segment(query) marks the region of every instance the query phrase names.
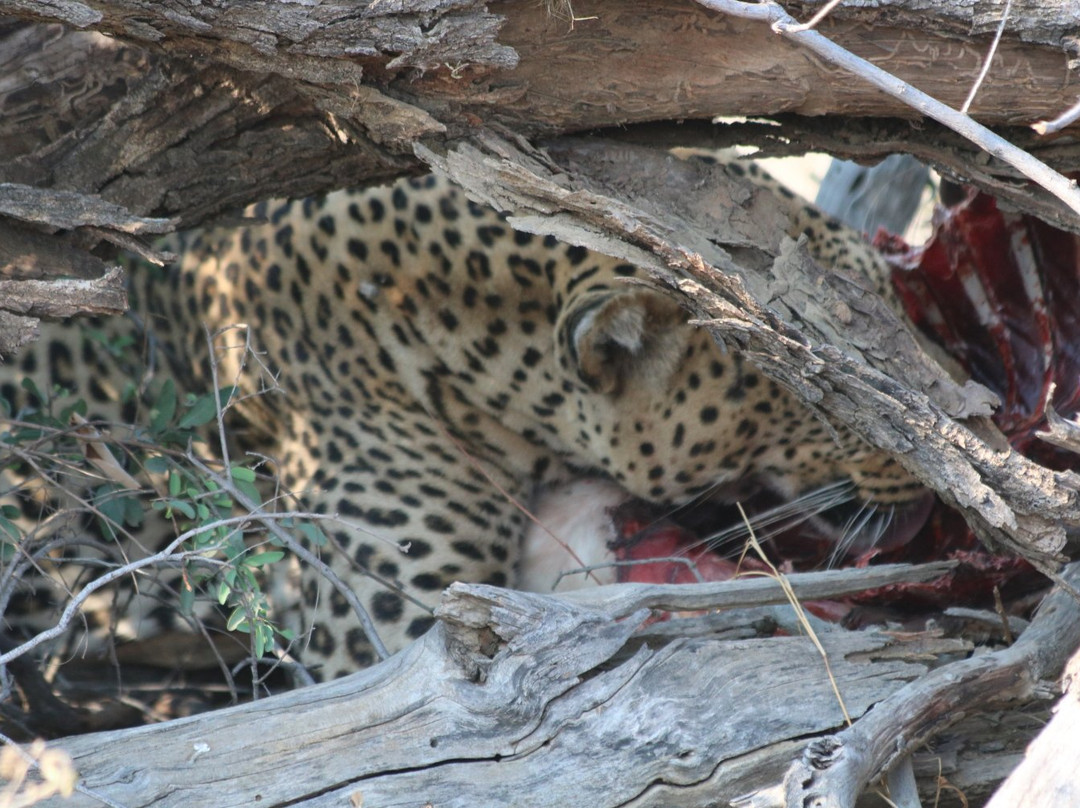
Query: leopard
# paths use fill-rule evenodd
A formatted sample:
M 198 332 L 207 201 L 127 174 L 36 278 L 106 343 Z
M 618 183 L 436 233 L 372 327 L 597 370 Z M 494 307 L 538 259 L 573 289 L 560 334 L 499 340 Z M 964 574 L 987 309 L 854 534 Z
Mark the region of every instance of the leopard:
M 919 501 L 925 489 L 897 460 L 807 407 L 735 348 L 718 345 L 670 295 L 643 280 L 643 269 L 586 248 L 511 228 L 506 214 L 470 200 L 459 187 L 435 173 L 375 188 L 339 191 L 320 198 L 261 202 L 249 210 L 247 223 L 185 233 L 171 245 L 180 257 L 164 274 L 133 281 L 133 317 L 116 327 L 153 335 L 160 363 L 188 390 L 206 389 L 211 379 L 235 379 L 243 401 L 231 408 L 242 448 L 273 459 L 279 486 L 296 497 L 301 510 L 323 517 L 327 544 L 304 534 L 301 543 L 355 592 L 389 653 L 428 632 L 438 595 L 455 580 L 510 586 L 519 584 L 529 502 L 578 478 L 595 478 L 661 508 L 675 508 L 704 497 L 736 498 L 752 482 L 791 499 L 832 486 L 845 492 L 842 502 L 890 513 Z M 298 589 L 303 641 L 300 657 L 319 680 L 343 676 L 374 663 L 380 655 L 349 599 L 312 564 L 302 564 Z M 71 324 L 49 324 L 38 346 L 5 368 L 4 397 L 20 395 L 11 373 L 35 377 L 41 389 L 72 382 L 80 367 L 97 417 L 117 421 L 116 390 L 131 383 L 130 369 L 118 369 Z M 788 237 L 803 238 L 816 261 L 879 281 L 888 271 L 865 237 L 826 216 L 749 162 L 722 161 L 723 171 L 778 199 L 789 214 Z M 264 373 L 254 374 L 235 345 L 217 348 L 206 333 L 242 323 Z

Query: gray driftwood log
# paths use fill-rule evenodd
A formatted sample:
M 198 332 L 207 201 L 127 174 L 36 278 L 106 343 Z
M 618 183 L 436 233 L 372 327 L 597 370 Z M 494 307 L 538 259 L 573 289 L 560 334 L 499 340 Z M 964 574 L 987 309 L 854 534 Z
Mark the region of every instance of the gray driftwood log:
M 627 648 L 652 603 L 678 608 L 712 602 L 749 606 L 785 602 L 778 584 L 759 579 L 701 586 L 597 590 L 569 599 L 505 591 L 485 586 L 454 585 L 443 600 L 438 627 L 390 661 L 351 677 L 223 711 L 134 730 L 70 738 L 55 745 L 70 752 L 81 775 L 82 792 L 59 806 L 149 806 L 464 806 L 720 806 L 768 782 L 781 783 L 784 770 L 810 737 L 844 726 L 838 694 L 852 720 L 887 698 L 897 705 L 915 704 L 929 692 L 947 699 L 950 665 L 937 671 L 938 690 L 921 686 L 928 659 L 965 650 L 963 642 L 835 631 L 820 635 L 836 687 L 830 683 L 822 656 L 807 637 L 725 641 L 712 638 L 680 639 L 658 648 Z M 927 794 L 934 795 L 939 771 L 977 800 L 998 780 L 992 773 L 1014 761 L 1032 726 L 988 729 L 972 701 L 967 723 L 954 727 L 948 744 L 919 757 L 916 766 Z M 982 657 L 982 674 L 1012 677 L 1011 689 L 968 687 L 984 704 L 1037 703 L 1049 694 L 1037 681 L 1055 662 L 1016 668 L 1023 647 Z M 790 577 L 799 598 L 829 597 L 869 584 L 934 577 L 942 566 L 819 573 Z M 1028 632 L 1054 632 L 1061 646 L 1080 643 L 1080 605 L 1066 598 L 1054 620 L 1037 618 Z M 938 730 L 966 715 L 959 711 L 934 718 Z M 988 734 L 1002 743 L 995 752 L 978 754 Z M 870 768 L 851 781 L 856 791 L 875 772 Z M 905 711 L 898 710 L 894 730 L 903 735 Z

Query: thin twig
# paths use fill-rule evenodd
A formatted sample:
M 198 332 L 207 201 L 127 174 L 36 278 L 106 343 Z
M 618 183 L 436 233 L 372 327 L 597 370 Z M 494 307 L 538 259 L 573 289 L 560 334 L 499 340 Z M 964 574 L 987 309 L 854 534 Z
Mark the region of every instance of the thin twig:
M 1030 126 L 1038 134 L 1044 136 L 1048 134 L 1055 133 L 1067 127 L 1080 118 L 1080 99 L 1075 104 L 1059 116 L 1049 121 L 1040 121 Z
M 833 672 L 828 653 L 821 643 L 788 579 L 771 561 L 760 544 L 748 517 L 740 502 L 735 502 L 741 517 L 749 533 L 749 543 L 761 560 L 769 569 L 771 573 L 760 573 L 775 580 L 779 583 L 801 626 L 817 650 L 823 662 L 828 680 L 844 718 L 845 723 L 850 727 L 853 723 Z
M 809 21 L 794 26 L 791 30 L 796 31 L 810 30 L 814 28 L 835 8 L 843 1 L 841 0 L 829 0 L 818 12 L 813 15 Z
M 212 380 L 211 389 L 214 402 L 219 445 L 223 466 L 226 470 L 230 470 L 231 464 L 224 420 L 224 412 L 234 395 L 230 391 L 230 401 L 223 405 L 220 399 L 218 371 L 218 362 L 214 353 L 214 336 L 204 322 L 203 326 L 208 352 L 210 369 Z
M 206 550 L 176 552 L 177 548 L 189 539 L 218 527 L 241 526 L 257 520 L 268 527 L 284 520 L 321 519 L 342 523 L 338 518 L 298 511 L 294 512 L 268 513 L 259 512 L 257 505 L 251 509 L 256 513 L 224 518 L 210 524 L 193 527 L 178 536 L 160 551 L 144 558 L 132 561 L 101 576 L 88 584 L 69 602 L 55 625 L 39 633 L 14 649 L 0 655 L 0 666 L 28 652 L 39 645 L 60 635 L 67 629 L 82 604 L 97 590 L 120 578 L 147 567 L 181 563 L 190 559 L 197 559 L 209 564 L 224 565 L 226 561 L 216 561 L 205 556 Z M 229 481 L 230 494 L 246 508 L 251 501 L 237 493 Z M 209 472 L 212 477 L 220 483 L 225 477 Z M 290 539 L 289 546 L 296 544 L 285 531 L 280 531 Z M 201 471 L 208 472 L 207 468 L 196 461 Z
M 979 73 L 960 111 L 964 115 L 968 114 L 970 107 L 978 91 L 981 87 L 987 75 L 994 56 L 1000 43 L 1011 8 L 1011 0 L 1007 0 L 995 35 Z
M 828 61 L 862 78 L 903 103 L 952 129 L 990 154 L 1011 166 L 1058 198 L 1074 212 L 1080 216 L 1080 193 L 1077 184 L 964 114 L 924 93 L 898 78 L 830 41 L 816 31 L 797 30 L 799 24 L 781 7 L 773 2 L 751 4 L 734 0 L 696 0 L 699 4 L 711 10 L 741 18 L 768 23 L 778 33 L 802 45 Z
M 378 634 L 368 612 L 352 589 L 324 562 L 280 526 L 281 515 L 263 512 L 259 503 L 254 502 L 234 485 L 230 476 L 218 474 L 203 464 L 193 455 L 188 455 L 191 463 L 251 513 L 244 519 L 260 521 L 275 538 L 303 561 L 315 569 L 328 580 L 347 601 L 357 616 L 368 640 L 381 660 L 389 659 L 390 654 Z

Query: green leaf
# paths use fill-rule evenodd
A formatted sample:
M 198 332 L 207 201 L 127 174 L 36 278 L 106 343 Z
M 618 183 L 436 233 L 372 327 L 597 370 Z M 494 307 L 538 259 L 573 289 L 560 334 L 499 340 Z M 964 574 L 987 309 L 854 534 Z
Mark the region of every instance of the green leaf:
M 217 393 L 217 398 L 215 402 L 215 395 L 211 392 L 195 399 L 188 411 L 182 416 L 177 425 L 181 429 L 188 429 L 206 424 L 217 416 L 217 400 L 223 409 L 231 398 L 235 390 L 234 386 L 227 386 L 220 389 Z
M 232 589 L 226 581 L 220 581 L 218 588 L 217 598 L 220 605 L 224 605 L 232 591 Z
M 0 514 L 0 531 L 17 542 L 21 537 L 21 532 L 15 524 L 6 516 Z M 5 542 L 3 545 L 4 548 L 11 547 L 11 545 Z
M 255 631 L 253 639 L 253 650 L 256 657 L 262 657 L 265 652 L 267 644 L 265 635 L 259 630 L 260 626 Z
M 177 396 L 174 382 L 169 378 L 163 385 L 159 394 L 150 411 L 150 431 L 156 434 L 162 432 L 171 422 L 175 416 L 177 408 Z
M 155 456 L 146 459 L 144 463 L 145 469 L 150 473 L 160 474 L 168 470 L 170 465 L 168 459 L 163 456 Z
M 45 403 L 47 399 L 42 393 L 32 378 L 27 376 L 22 379 L 21 386 L 30 396 L 37 399 L 41 403 Z
M 238 491 L 246 498 L 256 505 L 261 504 L 262 498 L 257 488 L 252 483 L 240 480 L 235 480 L 234 483 Z
M 116 528 L 125 523 L 126 503 L 127 497 L 117 495 L 118 491 L 122 490 L 118 484 L 109 483 L 96 488 L 93 492 L 92 500 L 101 516 L 100 521 L 102 529 L 113 539 L 117 538 Z
M 116 539 L 116 527 L 123 525 L 136 528 L 142 524 L 144 517 L 144 504 L 137 495 L 115 483 L 107 483 L 94 490 L 92 500 L 100 515 L 102 529 Z
M 282 551 L 266 551 L 248 556 L 244 559 L 244 563 L 251 567 L 258 567 L 279 562 L 286 554 Z
M 254 470 L 245 467 L 237 466 L 233 466 L 230 470 L 230 474 L 234 480 L 246 482 L 250 483 L 254 483 L 256 476 Z
M 61 410 L 58 420 L 65 423 L 70 423 L 73 414 L 77 414 L 82 417 L 86 417 L 88 410 L 87 402 L 83 399 L 80 399 Z
M 321 547 L 328 543 L 328 538 L 322 530 L 320 526 L 312 522 L 301 522 L 298 526 L 300 531 L 304 534 L 313 545 Z
M 200 531 L 193 538 L 192 543 L 194 550 L 201 551 L 216 544 L 219 538 L 218 531 L 214 530 Z
M 127 526 L 136 528 L 142 525 L 145 517 L 145 508 L 144 501 L 133 495 L 123 498 L 125 507 L 124 514 L 124 522 Z
M 265 622 L 260 622 L 256 627 L 254 639 L 254 650 L 257 656 L 262 657 L 273 645 L 273 628 Z
M 180 474 L 174 471 L 169 474 L 168 484 L 169 494 L 172 498 L 178 496 L 180 493 L 183 481 Z
M 234 563 L 246 553 L 247 549 L 242 533 L 234 531 L 229 534 L 226 544 L 231 564 Z M 225 574 L 235 577 L 236 571 L 232 570 Z
M 243 606 L 238 606 L 230 615 L 227 622 L 227 630 L 232 631 L 237 631 L 249 633 L 250 629 L 247 612 Z
M 185 578 L 179 594 L 179 607 L 183 615 L 191 615 L 193 611 L 195 595 L 194 590 Z
M 171 510 L 177 510 L 189 519 L 195 519 L 195 511 L 192 505 L 187 501 L 176 499 L 169 499 L 166 501 L 168 510 L 165 516 L 171 516 Z

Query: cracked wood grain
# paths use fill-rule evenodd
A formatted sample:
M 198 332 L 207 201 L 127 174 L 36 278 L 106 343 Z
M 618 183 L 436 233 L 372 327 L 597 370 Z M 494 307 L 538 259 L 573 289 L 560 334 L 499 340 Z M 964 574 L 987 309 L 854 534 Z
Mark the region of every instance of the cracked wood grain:
M 601 605 L 582 606 L 557 597 L 509 591 L 482 585 L 455 585 L 444 596 L 436 629 L 385 663 L 343 679 L 220 711 L 154 726 L 64 739 L 55 744 L 71 753 L 85 789 L 122 805 L 305 806 L 433 804 L 447 806 L 520 804 L 525 794 L 534 806 L 706 806 L 746 790 L 765 770 L 779 773 L 793 752 L 791 739 L 837 727 L 844 721 L 817 651 L 807 638 L 793 637 L 727 642 L 707 638 L 677 640 L 662 647 L 618 654 L 647 612 L 621 618 Z M 926 669 L 917 650 L 882 634 L 840 632 L 823 638 L 849 712 L 858 715 Z M 75 808 L 98 804 L 89 794 L 45 804 Z
M 768 376 L 784 384 L 824 420 L 842 423 L 870 443 L 890 452 L 947 503 L 959 509 L 979 536 L 991 546 L 1020 554 L 1040 569 L 1051 572 L 1061 563 L 1070 530 L 1080 528 L 1080 475 L 1052 471 L 1028 460 L 995 437 L 983 416 L 990 399 L 978 385 L 958 386 L 911 340 L 898 340 L 899 321 L 872 307 L 863 329 L 848 330 L 836 315 L 867 308 L 865 291 L 846 283 L 822 283 L 823 274 L 796 245 L 772 235 L 765 239 L 745 222 L 769 221 L 763 210 L 739 213 L 740 205 L 768 205 L 767 195 L 747 189 L 732 196 L 732 184 L 707 167 L 676 160 L 664 152 L 617 144 L 571 140 L 549 143 L 545 154 L 520 150 L 509 141 L 487 134 L 477 138 L 478 147 L 464 145 L 442 156 L 421 148 L 420 155 L 466 187 L 471 194 L 501 209 L 521 212 L 511 220 L 519 229 L 548 234 L 633 262 L 649 270 L 663 286 L 673 291 L 721 343 L 736 346 Z M 819 302 L 804 315 L 785 303 L 798 298 L 802 296 Z M 981 416 L 957 421 L 950 413 Z M 789 261 L 799 262 L 795 271 L 783 267 Z M 866 350 L 876 344 L 888 350 Z

